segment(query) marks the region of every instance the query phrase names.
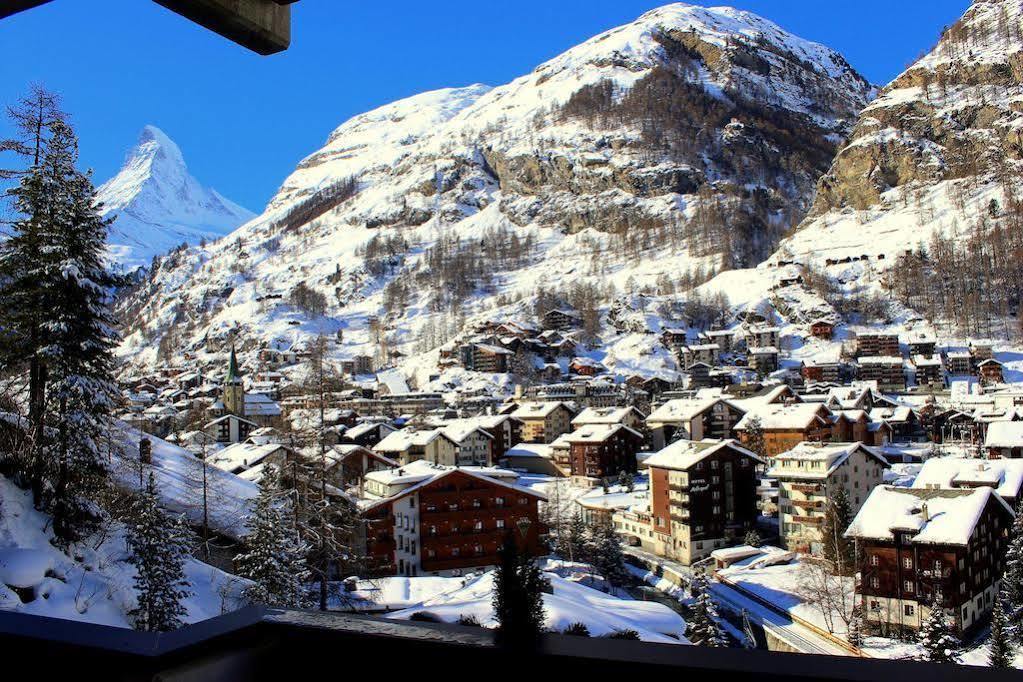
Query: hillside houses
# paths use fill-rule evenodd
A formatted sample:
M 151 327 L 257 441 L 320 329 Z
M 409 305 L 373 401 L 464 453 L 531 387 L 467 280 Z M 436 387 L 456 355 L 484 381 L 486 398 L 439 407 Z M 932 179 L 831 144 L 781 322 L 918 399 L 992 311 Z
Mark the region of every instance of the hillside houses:
M 708 438 L 726 439 L 732 437 L 732 431 L 746 412 L 734 404 L 721 398 L 707 398 L 674 399 L 668 401 L 653 411 L 646 419 L 646 424 L 650 431 L 652 445 L 655 450 L 663 448 L 669 443 L 678 439 L 699 441 Z
M 831 416 L 829 410 L 823 405 L 811 403 L 796 403 L 794 404 L 770 404 L 748 411 L 734 428 L 744 445 L 748 445 L 750 439 L 749 426 L 754 419 L 758 420 L 763 434 L 765 455 L 774 456 L 791 449 L 803 442 L 825 442 L 831 440 Z

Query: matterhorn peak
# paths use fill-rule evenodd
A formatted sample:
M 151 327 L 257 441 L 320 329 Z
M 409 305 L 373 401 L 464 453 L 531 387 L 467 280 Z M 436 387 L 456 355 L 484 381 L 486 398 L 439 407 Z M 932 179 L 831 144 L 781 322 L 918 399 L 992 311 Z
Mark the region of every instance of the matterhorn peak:
M 129 269 L 144 267 L 156 256 L 165 253 L 183 243 L 194 243 L 206 239 L 215 239 L 228 233 L 253 217 L 251 212 L 226 199 L 213 189 L 205 187 L 189 174 L 182 151 L 170 137 L 155 125 L 146 125 L 142 130 L 134 147 L 130 150 L 120 171 L 99 188 L 97 196 L 104 214 L 116 217 L 110 237 L 109 252 L 113 261 Z

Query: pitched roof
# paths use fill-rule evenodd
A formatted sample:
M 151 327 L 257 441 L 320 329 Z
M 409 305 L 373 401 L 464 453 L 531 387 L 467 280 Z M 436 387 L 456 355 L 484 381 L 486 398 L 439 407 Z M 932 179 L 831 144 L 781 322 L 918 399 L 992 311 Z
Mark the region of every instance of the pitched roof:
M 765 462 L 758 455 L 743 447 L 734 439 L 705 439 L 701 441 L 678 440 L 674 442 L 646 459 L 645 463 L 648 467 L 681 470 L 686 470 L 707 457 L 723 449 L 731 449 L 760 463 Z
M 989 502 L 993 499 L 1012 517 L 1012 510 L 990 487 L 967 490 L 926 490 L 902 488 L 884 485 L 873 490 L 846 532 L 846 537 L 892 541 L 896 532 L 914 533 L 910 541 L 915 544 L 934 544 L 967 546 L 976 526 Z
M 1003 421 L 993 421 L 988 427 L 985 442 L 985 447 L 995 447 L 1004 448 L 1023 447 L 1023 422 Z
M 581 426 L 571 433 L 565 435 L 565 439 L 570 443 L 603 443 L 613 436 L 623 431 L 632 435 L 639 439 L 643 438 L 642 434 L 629 427 L 619 423 L 611 424 L 589 424 Z
M 759 417 L 763 429 L 770 430 L 804 429 L 811 425 L 821 412 L 828 412 L 823 405 L 816 403 L 796 403 L 794 404 L 769 404 L 753 408 L 736 424 L 735 429 L 741 431 L 746 429 L 750 421 L 755 417 Z
M 948 489 L 985 486 L 992 487 L 1002 497 L 1017 497 L 1023 484 L 1023 460 L 1010 459 L 983 460 L 943 457 L 929 459 L 922 467 L 915 479 L 912 487 L 918 489 L 932 489 L 937 488 Z

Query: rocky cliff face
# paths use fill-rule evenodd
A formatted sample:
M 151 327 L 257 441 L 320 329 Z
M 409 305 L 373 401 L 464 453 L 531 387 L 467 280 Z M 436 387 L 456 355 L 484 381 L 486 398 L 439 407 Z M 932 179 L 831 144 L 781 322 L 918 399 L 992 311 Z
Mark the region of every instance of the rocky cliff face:
M 976 0 L 959 22 L 947 29 L 934 48 L 881 91 L 879 97 L 862 112 L 848 145 L 841 149 L 828 173 L 821 180 L 811 214 L 794 237 L 782 245 L 779 259 L 800 258 L 835 261 L 869 255 L 877 267 L 884 268 L 877 258 L 886 253 L 889 266 L 895 256 L 938 234 L 954 235 L 974 226 L 972 217 L 986 212 L 993 200 L 1003 206 L 1011 202 L 1023 161 L 1023 3 L 1018 0 Z
M 152 362 L 158 339 L 169 353 L 215 347 L 229 336 L 251 344 L 289 345 L 318 332 L 343 333 L 338 353 L 400 349 L 406 356 L 440 345 L 474 315 L 529 314 L 536 299 L 582 298 L 606 300 L 619 289 L 681 290 L 723 268 L 758 262 L 809 209 L 815 184 L 873 90 L 836 52 L 788 33 L 765 19 L 738 10 L 677 4 L 661 8 L 585 42 L 509 84 L 494 89 L 480 85 L 422 94 L 353 118 L 332 133 L 324 147 L 300 163 L 259 218 L 212 246 L 174 252 L 123 305 L 133 327 L 124 353 L 140 362 Z M 304 309 L 286 302 L 300 282 L 324 297 L 323 304 Z

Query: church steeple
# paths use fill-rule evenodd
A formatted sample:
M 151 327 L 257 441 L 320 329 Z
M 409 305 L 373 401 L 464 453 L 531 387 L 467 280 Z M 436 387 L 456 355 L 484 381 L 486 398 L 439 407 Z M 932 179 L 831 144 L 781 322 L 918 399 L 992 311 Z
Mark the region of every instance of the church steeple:
M 223 387 L 222 401 L 226 413 L 245 418 L 245 399 L 242 375 L 239 369 L 234 345 L 232 347 L 228 367 Z

